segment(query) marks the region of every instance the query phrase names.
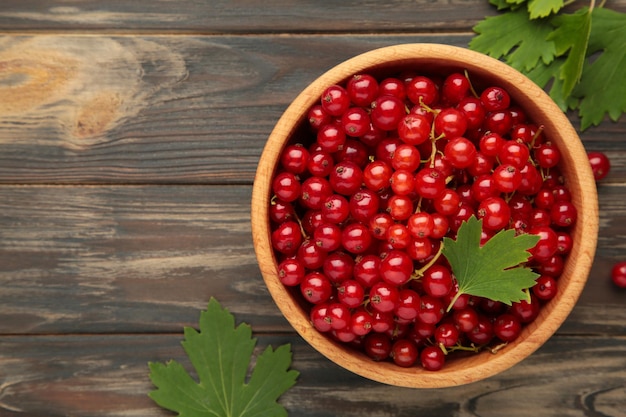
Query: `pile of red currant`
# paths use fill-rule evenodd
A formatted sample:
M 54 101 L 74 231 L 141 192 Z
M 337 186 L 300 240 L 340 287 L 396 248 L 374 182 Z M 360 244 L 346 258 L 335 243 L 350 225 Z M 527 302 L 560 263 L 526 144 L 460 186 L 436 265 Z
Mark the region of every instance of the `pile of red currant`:
M 578 215 L 560 168 L 561 152 L 514 101 L 506 90 L 493 84 L 478 91 L 467 73 L 454 72 L 440 78 L 415 72 L 404 72 L 381 78 L 364 73 L 352 76 L 345 83 L 329 86 L 309 111 L 306 125 L 283 150 L 273 179 L 270 212 L 272 245 L 277 257 L 279 279 L 307 302 L 313 327 L 336 340 L 356 347 L 376 361 L 389 360 L 402 367 L 421 366 L 428 370 L 440 370 L 451 352 L 497 350 L 518 337 L 524 325 L 536 319 L 542 304 L 556 295 L 565 259 L 572 247 L 571 229 Z M 534 286 L 528 289 L 528 299 L 510 305 L 464 294 L 457 298 L 458 286 L 445 257 L 440 255 L 443 237 L 454 238 L 460 226 L 473 215 L 482 220 L 482 243 L 504 228 L 540 236 L 527 264 L 539 275 Z

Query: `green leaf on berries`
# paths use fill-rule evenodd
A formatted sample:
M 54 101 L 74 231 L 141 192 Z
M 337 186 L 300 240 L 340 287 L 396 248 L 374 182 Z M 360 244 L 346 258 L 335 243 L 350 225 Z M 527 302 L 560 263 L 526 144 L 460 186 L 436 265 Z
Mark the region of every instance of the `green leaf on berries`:
M 595 8 L 592 13 L 592 24 L 587 53 L 590 58 L 585 64 L 580 82 L 573 91 L 573 95 L 580 98 L 579 114 L 581 118 L 581 130 L 585 129 L 592 125 L 598 125 L 607 114 L 612 121 L 617 121 L 623 112 L 626 112 L 626 64 L 626 14 L 602 8 Z
M 251 336 L 251 327 L 245 323 L 235 327 L 234 317 L 213 298 L 208 303 L 208 309 L 200 314 L 199 331 L 187 326 L 184 330 L 185 340 L 181 343 L 196 372 L 199 382 L 195 381 L 178 361 L 170 361 L 166 364 L 158 363 L 150 363 L 150 378 L 157 389 L 148 394 L 159 406 L 178 413 L 182 417 L 248 417 L 287 416 L 287 412 L 277 401 L 282 394 L 295 384 L 299 372 L 289 369 L 291 362 L 290 345 L 284 345 L 274 350 L 269 346 L 257 358 L 251 376 L 246 380 L 256 342 Z
M 455 240 L 444 236 L 442 253 L 448 261 L 458 283 L 459 289 L 457 294 L 450 304 L 450 308 L 461 294 L 467 294 L 486 298 L 509 305 L 527 298 L 525 290 L 533 286 L 538 275 L 522 264 L 528 260 L 530 254 L 528 250 L 533 248 L 539 240 L 539 235 L 521 234 L 516 236 L 515 230 L 511 229 L 503 230 L 497 233 L 481 246 L 482 221 L 472 216 L 459 227 Z
M 534 19 L 546 17 L 552 14 L 558 13 L 564 6 L 564 0 L 530 0 L 528 4 L 528 9 L 530 18 Z
M 535 67 L 539 61 L 549 64 L 555 57 L 556 51 L 554 42 L 546 38 L 552 32 L 553 27 L 548 20 L 542 19 L 530 20 L 526 9 L 521 8 L 495 16 L 489 16 L 474 26 L 474 30 L 478 35 L 470 40 L 469 47 L 473 50 L 487 54 L 497 59 L 504 58 L 507 63 L 518 70 L 525 72 Z
M 563 81 L 562 90 L 563 97 L 568 97 L 581 78 L 591 29 L 591 14 L 588 8 L 585 7 L 572 14 L 562 14 L 552 19 L 552 24 L 557 28 L 548 35 L 547 39 L 554 42 L 556 49 L 556 53 L 559 57 L 567 54 L 566 60 L 560 68 L 559 78 Z

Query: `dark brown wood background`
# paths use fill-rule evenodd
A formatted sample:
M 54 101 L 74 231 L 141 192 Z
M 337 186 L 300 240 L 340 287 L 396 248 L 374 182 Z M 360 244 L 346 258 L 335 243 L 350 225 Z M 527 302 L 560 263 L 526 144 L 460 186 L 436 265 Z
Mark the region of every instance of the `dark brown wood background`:
M 282 317 L 264 287 L 252 248 L 249 208 L 253 176 L 268 134 L 290 101 L 313 79 L 343 60 L 376 47 L 409 42 L 438 42 L 466 47 L 477 21 L 496 12 L 485 0 L 348 1 L 220 0 L 87 1 L 3 0 L 0 4 L 0 263 L 0 416 L 168 416 L 149 399 L 148 361 L 185 360 L 180 344 L 183 326 L 194 326 L 211 296 L 253 327 L 260 348 L 291 342 L 294 354 L 293 368 L 301 372 L 298 384 L 280 399 L 292 417 L 361 416 L 589 416 L 626 416 L 626 292 L 612 287 L 609 276 L 612 263 L 626 259 L 626 118 L 581 133 L 586 149 L 605 151 L 613 163 L 612 174 L 599 185 L 601 224 L 597 257 L 586 289 L 572 315 L 548 343 L 528 359 L 500 375 L 470 385 L 442 390 L 412 390 L 386 386 L 360 378 L 329 362 L 302 341 Z M 607 6 L 626 12 L 626 0 L 608 1 Z

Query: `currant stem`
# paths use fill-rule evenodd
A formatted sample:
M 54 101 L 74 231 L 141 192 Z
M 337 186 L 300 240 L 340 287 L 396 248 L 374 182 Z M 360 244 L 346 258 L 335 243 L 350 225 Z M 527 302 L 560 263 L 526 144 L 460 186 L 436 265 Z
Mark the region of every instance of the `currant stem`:
M 443 246 L 444 248 L 443 241 L 440 245 L 438 250 L 434 257 L 427 263 L 419 269 L 415 270 L 411 278 L 414 279 L 418 279 L 422 277 L 423 276 L 425 271 L 435 264 L 443 252 Z
M 452 299 L 446 310 L 446 312 L 449 312 L 452 308 L 460 296 L 465 293 L 458 291 Z
M 447 352 L 451 352 L 459 350 L 462 351 L 480 352 L 481 348 L 482 347 L 478 347 L 473 344 L 470 346 L 464 346 L 459 343 L 458 342 L 455 346 L 448 348 L 447 347 Z
M 470 85 L 470 90 L 475 98 L 479 98 L 479 96 L 474 87 L 469 76 L 469 74 L 467 70 L 464 70 L 464 74 Z

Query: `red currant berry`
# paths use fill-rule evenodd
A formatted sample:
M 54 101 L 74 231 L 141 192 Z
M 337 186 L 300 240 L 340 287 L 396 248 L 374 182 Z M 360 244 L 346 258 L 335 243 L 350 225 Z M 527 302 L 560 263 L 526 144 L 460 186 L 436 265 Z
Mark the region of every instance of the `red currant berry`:
M 322 221 L 330 223 L 339 224 L 346 220 L 350 214 L 350 208 L 348 199 L 340 194 L 332 194 L 325 199 L 321 209 Z
M 278 275 L 279 279 L 284 285 L 289 286 L 295 286 L 300 284 L 306 274 L 306 270 L 304 266 L 297 259 L 293 258 L 287 258 L 280 262 L 278 266 Z
M 332 296 L 332 285 L 328 279 L 321 272 L 311 272 L 304 277 L 300 287 L 301 292 L 307 301 L 313 304 L 318 304 L 326 302 Z
M 496 86 L 492 86 L 487 88 L 481 93 L 480 98 L 487 111 L 497 111 L 507 109 L 509 106 L 511 101 L 510 97 L 508 93 L 505 89 Z
M 455 105 L 468 95 L 471 87 L 469 80 L 464 74 L 458 73 L 452 73 L 444 81 L 441 88 L 441 95 L 444 102 L 449 105 Z
M 548 142 L 538 146 L 534 149 L 534 153 L 535 159 L 538 165 L 542 168 L 551 168 L 557 166 L 561 159 L 561 154 L 558 148 L 553 144 Z
M 383 280 L 388 283 L 393 285 L 400 286 L 409 281 L 414 270 L 413 261 L 406 252 L 398 250 L 391 250 L 381 262 L 380 267 L 380 273 Z
M 378 81 L 372 76 L 368 74 L 357 74 L 350 78 L 346 87 L 350 99 L 356 106 L 365 107 L 369 107 L 378 94 Z
M 370 219 L 377 214 L 380 204 L 380 198 L 376 193 L 366 188 L 362 188 L 351 196 L 349 202 L 350 214 L 352 218 L 360 222 L 365 223 L 369 222 Z
M 318 331 L 323 333 L 328 332 L 332 329 L 330 321 L 328 318 L 328 304 L 324 303 L 320 303 L 313 306 L 310 312 L 310 320 L 313 325 Z
M 302 236 L 299 224 L 294 221 L 286 221 L 278 226 L 272 233 L 271 238 L 272 245 L 275 250 L 287 256 L 294 255 L 298 250 L 302 242 Z
M 434 168 L 425 167 L 418 171 L 415 177 L 415 192 L 422 197 L 432 199 L 441 195 L 446 187 L 446 178 L 441 173 L 441 172 Z
M 338 123 L 332 123 L 321 126 L 316 134 L 317 143 L 322 151 L 323 150 L 332 153 L 339 151 L 345 143 L 347 138 L 343 127 Z
M 406 98 L 405 83 L 401 80 L 395 77 L 391 77 L 382 80 L 379 84 L 379 95 L 389 95 L 394 96 L 402 100 Z
M 444 151 L 444 155 L 447 160 L 449 160 L 452 166 L 461 169 L 466 168 L 472 164 L 476 156 L 477 151 L 474 144 L 466 138 L 462 137 L 456 137 L 448 142 L 445 146 Z
M 323 108 L 320 103 L 311 107 L 308 113 L 308 120 L 310 125 L 314 130 L 318 130 L 320 127 L 325 125 L 331 122 L 332 118 Z
M 402 119 L 406 114 L 404 102 L 400 99 L 394 96 L 380 96 L 373 102 L 370 117 L 374 126 L 385 131 L 395 130 Z
M 281 200 L 285 202 L 292 202 L 299 198 L 301 193 L 301 184 L 297 176 L 293 173 L 284 171 L 275 176 L 272 183 L 272 189 L 274 194 Z
M 416 362 L 418 358 L 419 353 L 418 349 L 415 344 L 411 341 L 407 339 L 399 339 L 393 343 L 390 355 L 396 365 L 403 367 L 409 367 L 413 366 Z
M 380 333 L 369 333 L 365 338 L 363 343 L 364 351 L 372 360 L 377 361 L 381 361 L 385 360 L 389 357 L 391 353 L 392 345 L 390 338 L 386 334 Z
M 589 152 L 587 153 L 594 177 L 597 182 L 605 178 L 608 174 L 610 170 L 611 166 L 610 161 L 606 154 L 602 152 L 595 151 L 593 152 Z
M 448 268 L 442 265 L 435 264 L 424 271 L 422 279 L 422 286 L 425 293 L 433 297 L 444 297 L 451 291 L 454 285 L 451 272 Z
M 437 137 L 443 136 L 449 139 L 453 139 L 464 135 L 467 128 L 467 118 L 463 112 L 454 108 L 445 108 L 436 115 L 434 119 L 434 132 Z
M 350 326 L 352 332 L 358 336 L 364 336 L 368 334 L 372 330 L 373 324 L 373 320 L 372 315 L 363 308 L 359 308 L 353 312 L 351 317 Z
M 514 166 L 518 168 L 522 168 L 529 160 L 530 154 L 529 148 L 524 143 L 513 141 L 506 141 L 502 146 L 498 154 L 498 158 L 501 164 L 509 164 Z
M 617 263 L 612 267 L 611 274 L 612 281 L 616 286 L 622 288 L 626 288 L 626 261 L 622 261 Z
M 490 319 L 486 315 L 479 314 L 478 323 L 471 331 L 466 333 L 467 338 L 473 343 L 480 345 L 484 345 L 490 342 L 494 336 L 493 327 Z
M 325 258 L 322 270 L 324 274 L 332 283 L 340 283 L 353 277 L 355 262 L 354 258 L 350 255 L 341 251 L 334 251 Z
M 308 172 L 312 175 L 320 177 L 325 177 L 329 175 L 331 171 L 334 166 L 334 161 L 331 153 L 325 151 L 319 150 L 311 153 L 307 165 Z
M 377 311 L 384 313 L 388 313 L 394 311 L 399 299 L 399 291 L 396 285 L 385 282 L 378 282 L 371 287 L 369 294 L 369 301 L 371 306 Z
M 522 175 L 520 169 L 511 164 L 506 163 L 496 167 L 493 173 L 494 186 L 499 191 L 503 193 L 512 193 L 518 189 L 522 182 Z
M 438 345 L 442 345 L 447 348 L 455 346 L 459 340 L 460 334 L 459 329 L 451 322 L 446 323 L 442 323 L 436 328 L 434 336 L 435 340 Z
M 439 96 L 438 87 L 432 79 L 424 76 L 415 76 L 408 82 L 406 91 L 409 99 L 413 104 L 423 104 L 429 106 L 436 102 Z
M 472 331 L 478 324 L 478 313 L 472 307 L 467 307 L 462 309 L 457 309 L 453 311 L 453 319 L 454 323 L 458 326 L 461 331 L 465 333 Z
M 343 195 L 351 195 L 360 189 L 363 181 L 363 172 L 359 166 L 355 163 L 350 161 L 341 161 L 335 165 L 329 176 L 329 182 L 334 191 Z
M 503 136 L 508 135 L 512 127 L 512 119 L 509 111 L 504 110 L 487 113 L 483 125 L 485 131 L 494 132 L 499 134 Z
M 529 323 L 535 320 L 538 315 L 540 310 L 540 306 L 538 301 L 534 295 L 531 296 L 531 301 L 523 300 L 519 302 L 515 302 L 511 304 L 510 313 L 516 317 L 523 323 Z
M 397 127 L 399 137 L 405 144 L 416 146 L 424 143 L 429 139 L 431 131 L 431 121 L 425 116 L 417 114 L 408 114 L 402 118 Z
M 427 346 L 421 351 L 420 356 L 420 361 L 422 366 L 425 370 L 432 371 L 437 371 L 443 368 L 445 364 L 446 356 L 442 350 L 437 346 Z
M 478 218 L 483 220 L 483 227 L 493 231 L 497 231 L 502 229 L 507 226 L 511 219 L 511 213 L 509 205 L 500 197 L 489 197 L 480 202 L 477 212 Z
M 315 270 L 322 267 L 327 256 L 327 252 L 319 246 L 312 240 L 305 240 L 298 249 L 297 254 L 297 258 L 307 269 L 311 270 Z
M 313 240 L 318 247 L 327 252 L 335 251 L 337 249 L 341 246 L 341 229 L 338 225 L 331 223 L 325 223 L 315 229 L 313 236 Z
M 368 132 L 370 124 L 370 118 L 368 112 L 364 109 L 360 107 L 352 107 L 344 112 L 341 118 L 341 125 L 346 135 L 353 137 L 359 137 Z
M 575 224 L 577 217 L 577 210 L 573 203 L 566 201 L 559 201 L 554 204 L 550 210 L 550 216 L 553 222 L 556 226 L 565 227 L 573 226 Z
M 350 98 L 347 91 L 342 87 L 338 85 L 332 85 L 325 89 L 321 97 L 321 105 L 325 112 L 332 116 L 340 116 L 349 108 L 350 102 Z
M 363 171 L 363 182 L 366 187 L 371 190 L 377 192 L 390 186 L 390 181 L 393 171 L 390 165 L 380 160 L 375 160 L 366 166 Z
M 301 144 L 288 145 L 281 155 L 281 160 L 280 160 L 282 167 L 287 171 L 296 174 L 301 174 L 306 171 L 310 155 L 308 150 Z
M 497 317 L 494 323 L 493 328 L 495 335 L 501 340 L 505 342 L 510 342 L 514 341 L 518 337 L 521 332 L 522 326 L 519 320 L 515 316 L 511 314 L 506 313 Z
M 457 106 L 457 108 L 465 114 L 467 123 L 467 130 L 474 130 L 479 128 L 483 123 L 486 115 L 486 111 L 482 103 L 479 99 L 472 96 L 467 96 L 461 100 Z
M 419 294 L 415 291 L 411 289 L 407 288 L 402 288 L 399 293 L 398 303 L 394 312 L 397 317 L 403 320 L 414 320 L 417 316 L 419 311 L 420 305 L 420 298 Z
M 434 325 L 438 323 L 442 318 L 445 313 L 445 308 L 441 299 L 441 298 L 425 295 L 421 297 L 420 309 L 418 313 L 418 318 L 421 322 Z
M 397 147 L 392 158 L 391 164 L 393 169 L 400 170 L 415 171 L 419 167 L 420 163 L 420 153 L 417 147 L 410 145 L 406 144 L 402 144 Z
M 558 285 L 556 279 L 552 276 L 546 275 L 542 275 L 536 279 L 536 284 L 532 288 L 533 294 L 539 299 L 545 301 L 552 299 L 557 294 L 558 290 Z
M 342 245 L 345 250 L 353 254 L 360 254 L 365 252 L 369 249 L 373 239 L 369 231 L 368 227 L 361 223 L 356 222 L 345 226 L 342 232 Z

